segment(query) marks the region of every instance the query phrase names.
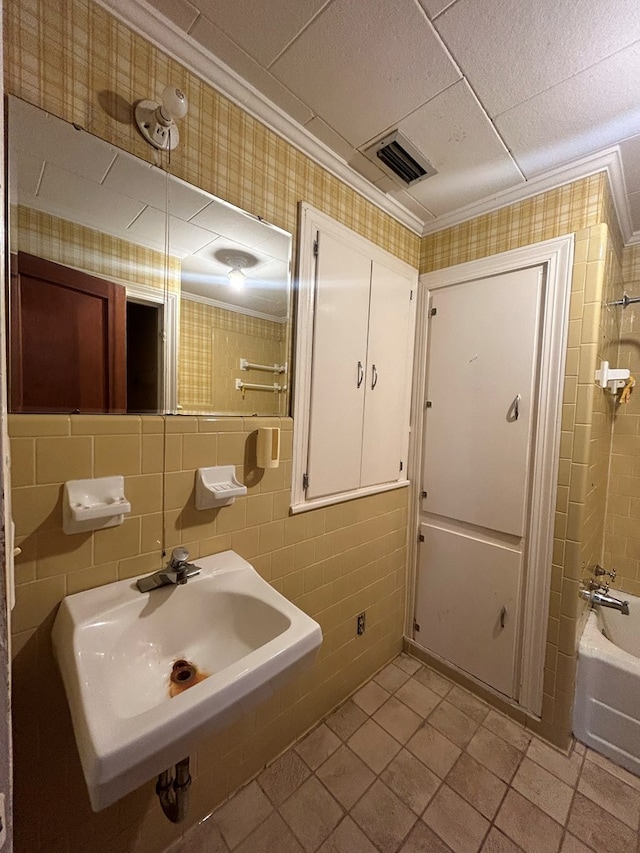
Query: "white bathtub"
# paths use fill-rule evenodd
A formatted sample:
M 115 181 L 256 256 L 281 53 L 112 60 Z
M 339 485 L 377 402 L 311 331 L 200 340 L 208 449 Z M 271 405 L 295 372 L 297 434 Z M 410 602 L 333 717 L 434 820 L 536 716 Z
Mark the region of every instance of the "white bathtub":
M 590 612 L 579 646 L 576 689 L 573 719 L 574 734 L 578 739 L 640 777 L 640 598 L 611 590 L 611 594 L 629 602 L 630 616 L 624 616 L 615 610 L 598 606 Z

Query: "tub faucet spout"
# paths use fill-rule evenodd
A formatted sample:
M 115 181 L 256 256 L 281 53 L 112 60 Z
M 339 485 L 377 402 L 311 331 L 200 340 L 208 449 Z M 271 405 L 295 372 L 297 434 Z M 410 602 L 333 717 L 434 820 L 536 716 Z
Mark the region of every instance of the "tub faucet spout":
M 629 615 L 629 605 L 628 601 L 624 601 L 608 594 L 608 591 L 603 591 L 587 589 L 581 589 L 580 596 L 594 605 L 598 605 L 618 610 L 623 615 Z

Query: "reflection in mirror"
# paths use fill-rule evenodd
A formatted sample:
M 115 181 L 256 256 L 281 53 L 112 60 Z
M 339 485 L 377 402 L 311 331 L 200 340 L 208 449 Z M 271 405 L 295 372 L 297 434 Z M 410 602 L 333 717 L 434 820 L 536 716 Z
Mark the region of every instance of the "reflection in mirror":
M 10 358 L 12 411 L 159 412 L 284 415 L 288 413 L 289 355 L 291 338 L 290 235 L 37 108 L 12 97 L 9 101 L 10 240 L 12 271 Z
M 290 235 L 201 192 L 201 208 L 186 221 L 170 220 L 169 254 L 181 261 L 181 284 L 178 401 L 183 412 L 229 412 L 283 415 L 287 413 L 289 302 Z

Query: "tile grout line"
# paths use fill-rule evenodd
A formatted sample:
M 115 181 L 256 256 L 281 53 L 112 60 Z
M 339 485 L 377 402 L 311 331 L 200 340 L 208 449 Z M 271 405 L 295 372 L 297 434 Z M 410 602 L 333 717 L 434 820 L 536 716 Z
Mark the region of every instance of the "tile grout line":
M 582 757 L 579 770 L 575 782 L 571 799 L 565 820 L 563 824 L 563 830 L 561 838 L 559 850 L 562 850 L 568 830 L 568 825 L 576 796 L 586 758 L 586 750 Z M 575 749 L 575 743 L 574 745 L 574 751 Z M 585 844 L 585 846 L 591 848 Z
M 486 844 L 489 836 L 494 828 L 510 837 L 507 830 L 499 830 L 495 822 L 511 789 L 517 791 L 513 786 L 513 782 L 527 757 L 534 764 L 561 782 L 567 784 L 565 780 L 542 763 L 542 756 L 529 756 L 528 752 L 532 744 L 537 743 L 549 748 L 553 752 L 570 760 L 575 754 L 577 741 L 573 741 L 573 747 L 567 756 L 526 728 L 521 729 L 529 739 L 523 750 L 485 725 L 487 719 L 492 712 L 521 728 L 518 723 L 483 701 L 465 688 L 450 682 L 445 676 L 440 676 L 449 685 L 446 693 L 442 695 L 414 676 L 424 670 L 433 671 L 426 665 L 420 662 L 420 667 L 411 673 L 396 664 L 397 656 L 385 664 L 373 675 L 272 761 L 259 771 L 240 790 L 247 787 L 252 781 L 256 781 L 258 789 L 267 800 L 270 807 L 269 814 L 255 826 L 247 836 L 242 839 L 229 850 L 234 850 L 242 844 L 267 821 L 277 814 L 294 838 L 301 841 L 280 810 L 308 780 L 313 779 L 338 807 L 341 815 L 335 825 L 313 850 L 316 851 L 330 839 L 344 820 L 348 817 L 379 851 L 378 846 L 368 833 L 367 827 L 351 817 L 352 812 L 371 791 L 374 785 L 378 782 L 407 809 L 413 819 L 411 825 L 394 850 L 398 850 L 406 844 L 408 838 L 415 829 L 419 822 L 433 832 L 446 844 L 445 839 L 424 820 L 424 816 L 441 792 L 458 761 L 464 755 L 478 762 L 468 751 L 469 745 L 478 732 L 485 730 L 519 754 L 518 761 L 493 814 L 493 818 L 489 819 L 464 795 L 458 794 L 466 804 L 487 821 L 488 825 L 479 843 L 477 850 L 481 850 Z M 428 724 L 430 719 L 456 687 L 464 694 L 477 701 L 486 712 L 480 721 L 454 702 L 449 700 L 449 704 L 475 726 L 472 736 L 463 747 L 454 741 L 446 734 L 434 727 L 435 731 L 450 744 L 459 750 L 460 754 L 442 778 L 436 773 L 408 748 L 408 744 L 418 731 Z M 404 750 L 438 780 L 438 785 L 422 810 L 418 814 L 411 805 L 382 779 L 382 775 Z M 317 773 L 342 747 L 346 748 L 349 754 L 373 772 L 373 776 L 355 801 L 348 807 L 341 803 Z M 363 721 L 352 730 L 350 725 L 346 726 L 347 735 L 340 734 L 327 724 L 327 729 L 339 744 L 322 759 L 314 770 L 309 763 L 295 748 L 315 731 L 316 731 L 350 702 L 356 707 Z M 276 807 L 258 780 L 262 773 L 290 751 L 294 751 L 297 757 L 310 774 Z M 347 743 L 364 725 L 371 721 L 399 748 L 378 773 Z M 400 707 L 396 706 L 395 710 L 402 708 L 418 717 L 421 722 L 404 742 L 373 717 L 387 704 L 391 698 L 395 698 Z M 437 704 L 431 708 L 426 716 L 416 711 L 397 695 L 398 691 L 412 680 L 439 697 Z M 520 795 L 532 806 L 561 827 L 558 850 L 562 848 L 568 834 L 568 825 L 587 758 L 588 751 L 586 746 L 580 760 L 577 775 L 572 787 L 572 794 L 565 818 L 562 824 L 525 794 Z M 357 693 L 372 684 L 387 695 L 370 713 L 358 704 L 355 700 Z M 392 691 L 376 680 L 376 676 L 392 665 L 407 677 Z M 480 760 L 479 765 L 490 774 L 502 779 Z M 387 684 L 393 677 L 392 669 L 385 680 Z M 602 771 L 616 778 L 606 767 L 602 767 Z M 640 836 L 636 853 L 640 853 Z M 213 825 L 217 825 L 213 811 Z M 229 802 L 236 793 L 224 801 Z M 222 802 L 216 810 L 224 805 Z M 624 780 L 620 780 L 622 784 L 626 784 Z

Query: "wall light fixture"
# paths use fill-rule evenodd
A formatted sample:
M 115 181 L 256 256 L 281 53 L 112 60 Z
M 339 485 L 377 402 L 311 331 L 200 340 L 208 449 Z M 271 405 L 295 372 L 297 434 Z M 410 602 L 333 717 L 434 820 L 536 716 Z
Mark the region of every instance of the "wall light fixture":
M 178 88 L 171 86 L 166 86 L 162 93 L 162 103 L 146 100 L 138 101 L 135 106 L 134 113 L 137 126 L 144 138 L 154 147 L 161 150 L 172 150 L 176 148 L 179 142 L 179 132 L 175 120 L 183 118 L 187 114 L 188 108 L 188 102 L 184 93 Z

